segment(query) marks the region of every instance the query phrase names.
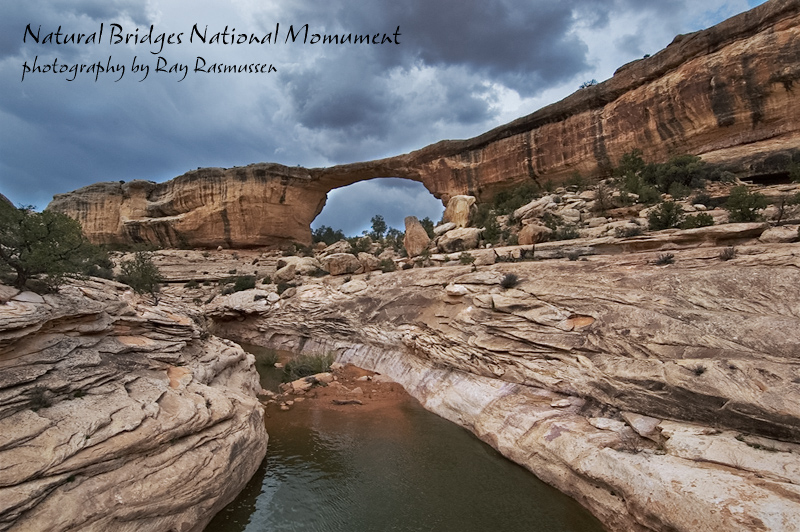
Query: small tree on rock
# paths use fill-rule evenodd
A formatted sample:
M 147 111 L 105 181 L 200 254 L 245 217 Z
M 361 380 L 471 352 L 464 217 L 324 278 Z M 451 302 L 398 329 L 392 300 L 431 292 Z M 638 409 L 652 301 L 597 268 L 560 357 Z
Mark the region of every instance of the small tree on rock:
M 164 281 L 158 268 L 154 263 L 150 253 L 142 251 L 137 251 L 132 259 L 124 261 L 120 264 L 121 272 L 117 280 L 128 285 L 136 292 L 140 294 L 150 294 L 154 300 L 154 304 L 158 304 L 159 299 L 158 294 L 160 290 L 160 286 Z
M 746 186 L 741 185 L 732 188 L 724 208 L 729 211 L 729 218 L 731 222 L 754 222 L 758 221 L 762 218 L 758 211 L 767 207 L 768 203 L 764 195 L 757 192 L 751 193 Z
M 105 268 L 109 266 L 107 254 L 89 242 L 84 236 L 79 222 L 61 213 L 51 211 L 35 212 L 32 206 L 18 208 L 0 201 L 0 264 L 14 272 L 17 276 L 13 282 L 18 289 L 25 289 L 28 281 L 38 276 L 51 290 L 57 289 L 67 276 L 78 276 L 94 272 L 98 265 Z

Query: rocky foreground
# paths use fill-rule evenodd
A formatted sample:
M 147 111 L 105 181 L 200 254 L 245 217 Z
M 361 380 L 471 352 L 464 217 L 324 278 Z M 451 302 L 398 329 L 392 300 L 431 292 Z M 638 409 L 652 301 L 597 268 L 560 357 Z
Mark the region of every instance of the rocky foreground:
M 263 422 L 263 409 L 255 397 L 260 388 L 253 358 L 232 342 L 209 336 L 194 322 L 169 306 L 151 307 L 139 301 L 123 284 L 95 281 L 82 281 L 61 289 L 60 294 L 43 296 L 0 286 L 0 531 L 201 531 L 214 514 L 234 498 L 256 470 L 266 452 L 267 439 Z
M 670 233 L 675 243 L 638 237 L 658 250 L 589 255 L 577 260 L 563 259 L 466 266 L 435 267 L 340 277 L 310 278 L 278 297 L 266 288 L 215 297 L 201 311 L 214 319 L 216 333 L 250 343 L 307 353 L 334 352 L 338 360 L 383 373 L 400 383 L 429 409 L 465 427 L 515 461 L 585 505 L 611 530 L 729 531 L 734 530 L 800 530 L 800 247 L 796 244 L 763 244 L 739 227 L 736 253 L 731 259 L 711 239 L 681 250 L 681 231 Z M 669 248 L 672 262 L 661 260 Z

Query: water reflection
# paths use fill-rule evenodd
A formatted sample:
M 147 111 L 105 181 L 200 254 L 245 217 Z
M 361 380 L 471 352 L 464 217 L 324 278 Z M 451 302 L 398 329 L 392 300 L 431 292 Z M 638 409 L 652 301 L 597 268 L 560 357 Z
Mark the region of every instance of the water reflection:
M 290 412 L 273 411 L 266 421 L 270 439 L 267 457 L 258 472 L 238 499 L 221 512 L 207 528 L 207 532 L 317 531 L 322 532 L 397 531 L 566 531 L 583 532 L 603 530 L 599 523 L 573 500 L 541 482 L 528 472 L 504 458 L 465 430 L 426 411 L 412 399 L 398 404 L 371 410 L 352 405 L 338 408 L 320 408 L 311 401 L 300 403 Z

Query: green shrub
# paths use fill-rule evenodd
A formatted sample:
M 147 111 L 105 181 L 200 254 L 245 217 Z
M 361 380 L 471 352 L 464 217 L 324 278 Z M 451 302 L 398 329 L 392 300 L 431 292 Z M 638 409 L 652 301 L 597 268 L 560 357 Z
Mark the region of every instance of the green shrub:
M 330 367 L 334 360 L 334 356 L 330 353 L 326 354 L 306 355 L 299 355 L 287 362 L 284 368 L 283 377 L 284 382 L 289 382 L 318 373 L 322 373 L 330 371 Z
M 387 258 L 380 261 L 380 268 L 382 272 L 386 273 L 395 271 L 397 268 L 396 263 L 391 259 Z
M 255 288 L 256 280 L 255 276 L 240 276 L 235 279 L 233 289 L 234 292 L 237 292 Z
M 580 234 L 578 230 L 574 225 L 570 224 L 566 224 L 555 227 L 556 228 L 551 235 L 550 239 L 556 241 L 565 240 L 569 240 L 579 238 Z
M 661 194 L 654 186 L 644 185 L 640 187 L 638 194 L 639 196 L 639 203 L 647 205 L 651 205 L 657 203 L 661 201 Z
M 476 258 L 469 253 L 467 252 L 462 252 L 459 256 L 459 262 L 463 265 L 468 265 L 474 263 L 475 259 Z
M 146 293 L 150 294 L 153 298 L 156 305 L 158 304 L 158 293 L 160 290 L 160 286 L 164 281 L 159 270 L 153 261 L 150 252 L 137 251 L 134 255 L 133 259 L 121 262 L 120 266 L 121 272 L 117 279 L 118 281 L 128 285 L 136 292 L 141 294 Z
M 692 193 L 693 189 L 690 187 L 677 182 L 675 183 L 671 183 L 667 192 L 669 193 L 672 198 L 677 199 L 683 199 L 687 197 Z
M 729 218 L 730 222 L 753 222 L 758 221 L 762 218 L 757 212 L 768 205 L 765 195 L 756 192 L 752 194 L 745 185 L 741 185 L 732 188 L 728 199 L 724 207 L 729 213 Z
M 508 289 L 513 287 L 517 285 L 519 279 L 517 275 L 513 273 L 506 273 L 502 279 L 500 284 L 503 288 Z
M 434 223 L 428 216 L 419 221 L 420 223 L 425 230 L 429 238 L 433 239 L 435 235 L 434 232 Z
M 705 191 L 701 191 L 695 195 L 692 199 L 692 204 L 701 204 L 707 207 L 712 207 L 713 200 L 711 196 Z
M 662 192 L 668 192 L 675 185 L 690 189 L 703 187 L 706 179 L 712 177 L 712 167 L 708 165 L 697 156 L 689 155 L 682 155 L 673 157 L 665 163 L 658 164 L 654 163 L 648 164 L 642 169 L 641 174 L 644 183 L 654 185 Z
M 322 242 L 329 246 L 338 241 L 345 239 L 345 236 L 342 230 L 335 230 L 328 226 L 323 225 L 312 232 L 312 242 L 315 243 Z
M 281 295 L 282 294 L 287 290 L 290 288 L 295 287 L 295 285 L 290 283 L 283 282 L 279 282 L 281 283 L 278 283 L 276 288 L 277 294 Z
M 657 256 L 657 258 L 654 262 L 655 265 L 665 265 L 674 263 L 674 254 L 670 253 L 662 253 Z
M 262 284 L 267 285 L 272 283 L 272 281 L 271 276 L 267 275 L 267 277 L 266 275 L 262 281 Z
M 501 229 L 499 224 L 495 216 L 492 213 L 486 220 L 483 226 L 484 230 L 481 235 L 483 239 L 487 242 L 494 244 L 498 243 L 500 239 L 501 233 Z
M 682 229 L 689 229 L 710 226 L 714 225 L 714 219 L 710 214 L 702 212 L 695 215 L 687 215 L 679 226 Z
M 361 252 L 368 253 L 372 245 L 372 240 L 368 237 L 351 237 L 346 239 L 350 245 L 350 253 L 356 256 Z
M 719 255 L 719 259 L 723 261 L 727 261 L 733 259 L 736 255 L 736 251 L 735 247 L 727 247 L 720 251 Z
M 619 227 L 615 228 L 615 238 L 627 238 L 641 235 L 643 233 L 643 229 L 638 225 L 634 227 L 632 226 L 627 226 Z
M 540 191 L 538 186 L 533 182 L 527 181 L 513 188 L 501 191 L 494 195 L 491 204 L 487 204 L 487 210 L 493 209 L 497 215 L 504 215 L 512 213 L 515 210 L 530 202 L 538 196 Z M 483 227 L 483 224 L 472 224 L 477 227 Z M 478 205 L 479 211 L 482 205 Z
M 564 186 L 574 188 L 577 190 L 583 190 L 587 186 L 587 182 L 579 172 L 575 171 L 566 181 Z
M 649 228 L 652 230 L 662 230 L 676 227 L 681 223 L 683 215 L 683 210 L 681 206 L 673 201 L 665 201 L 650 211 L 648 215 Z

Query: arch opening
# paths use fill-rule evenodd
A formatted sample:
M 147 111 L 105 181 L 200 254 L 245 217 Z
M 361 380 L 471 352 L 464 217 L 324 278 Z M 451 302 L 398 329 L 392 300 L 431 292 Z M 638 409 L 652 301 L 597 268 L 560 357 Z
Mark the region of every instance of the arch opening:
M 403 178 L 389 177 L 364 180 L 329 191 L 324 207 L 311 224 L 312 231 L 324 225 L 336 230 L 342 230 L 346 236 L 357 236 L 371 230 L 371 218 L 381 214 L 388 228 L 395 228 L 404 232 L 404 217 L 415 216 L 421 220 L 428 217 L 435 223 L 440 220 L 444 211 L 444 205 L 428 191 L 422 183 Z

